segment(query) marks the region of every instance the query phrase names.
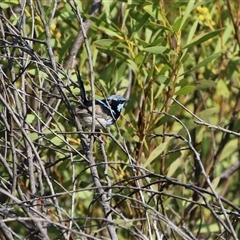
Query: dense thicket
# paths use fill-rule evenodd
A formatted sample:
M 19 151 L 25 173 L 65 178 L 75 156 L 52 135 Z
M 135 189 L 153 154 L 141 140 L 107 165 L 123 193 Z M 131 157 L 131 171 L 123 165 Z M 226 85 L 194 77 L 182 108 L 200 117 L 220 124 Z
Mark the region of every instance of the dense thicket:
M 0 239 L 236 239 L 240 236 L 239 219 L 239 171 L 240 163 L 239 158 L 240 62 L 239 52 L 240 42 L 240 1 L 221 0 L 211 1 L 207 0 L 197 1 L 141 0 L 77 1 L 13 0 L 0 2 L 0 209 Z M 116 93 L 130 99 L 116 124 L 98 134 L 90 134 L 91 129 L 83 129 L 73 110 L 79 103 L 80 91 L 75 70 L 76 65 L 80 71 L 89 99 L 99 99 Z

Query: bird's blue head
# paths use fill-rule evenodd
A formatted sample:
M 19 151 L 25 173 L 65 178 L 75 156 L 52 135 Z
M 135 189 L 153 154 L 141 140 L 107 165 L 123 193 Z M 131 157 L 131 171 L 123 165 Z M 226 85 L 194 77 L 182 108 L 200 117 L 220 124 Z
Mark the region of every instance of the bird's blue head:
M 113 114 L 115 119 L 117 119 L 120 115 L 122 108 L 123 110 L 124 105 L 128 100 L 122 97 L 123 96 L 116 95 L 112 95 L 107 98 L 102 100 L 97 100 L 98 103 L 104 107 L 103 110 L 103 112 L 105 108 L 110 114 Z
M 111 109 L 120 113 L 122 109 L 124 106 L 124 105 L 128 100 L 122 97 L 123 96 L 115 95 L 111 95 L 111 96 L 107 98 L 107 103 L 110 105 Z

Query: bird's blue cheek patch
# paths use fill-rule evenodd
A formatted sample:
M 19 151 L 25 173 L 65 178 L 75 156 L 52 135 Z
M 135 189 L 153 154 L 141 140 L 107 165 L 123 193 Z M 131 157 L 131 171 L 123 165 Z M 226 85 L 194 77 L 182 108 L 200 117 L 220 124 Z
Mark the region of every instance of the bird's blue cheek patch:
M 124 105 L 124 103 L 120 103 L 122 104 L 118 104 L 117 106 L 117 110 L 119 113 L 122 109 Z

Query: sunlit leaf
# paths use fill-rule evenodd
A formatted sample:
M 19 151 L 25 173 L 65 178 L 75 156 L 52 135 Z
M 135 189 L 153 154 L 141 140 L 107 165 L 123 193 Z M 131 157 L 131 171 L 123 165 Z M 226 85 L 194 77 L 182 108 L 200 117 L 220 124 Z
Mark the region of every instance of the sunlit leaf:
M 200 80 L 202 81 L 197 81 L 196 84 L 196 89 L 198 90 L 202 90 L 207 89 L 216 88 L 217 84 L 216 81 L 208 80 Z
M 163 53 L 176 55 L 178 54 L 174 51 L 166 47 L 162 46 L 152 46 L 154 47 L 150 47 L 144 48 L 144 51 L 155 54 L 163 54 Z
M 179 158 L 172 163 L 169 167 L 169 170 L 167 174 L 168 177 L 172 177 L 177 170 L 178 169 L 182 167 L 183 165 L 183 159 L 179 157 Z
M 146 167 L 151 164 L 151 162 L 161 155 L 164 151 L 165 149 L 166 151 L 166 148 L 170 140 L 171 139 L 167 139 L 164 143 L 158 144 L 160 145 L 156 147 L 152 152 L 146 161 L 143 165 L 143 167 Z
M 177 91 L 174 95 L 178 95 L 176 96 L 180 95 L 184 95 L 189 94 L 195 91 L 196 87 L 194 86 L 186 86 Z
M 194 46 L 200 45 L 201 43 L 206 42 L 206 41 L 215 37 L 221 33 L 224 29 L 224 28 L 220 29 L 217 30 L 213 31 L 212 31 L 209 33 L 204 34 L 201 36 L 197 37 L 197 39 L 195 39 L 190 43 L 183 47 L 183 49 L 188 48 L 188 49 Z
M 100 46 L 113 47 L 123 48 L 127 48 L 127 45 L 123 44 L 122 42 L 110 39 L 99 39 L 101 40 L 97 40 L 93 43 Z
M 181 75 L 181 76 L 184 75 L 188 74 L 195 71 L 200 68 L 207 65 L 210 62 L 214 60 L 222 55 L 222 52 L 218 52 L 218 53 L 213 54 L 206 59 L 201 62 L 193 67 L 193 68 L 187 71 L 182 74 Z
M 216 114 L 218 114 L 220 109 L 218 108 L 212 107 L 214 108 L 209 108 L 200 112 L 199 115 L 200 118 L 204 121 L 209 121 L 209 118 Z

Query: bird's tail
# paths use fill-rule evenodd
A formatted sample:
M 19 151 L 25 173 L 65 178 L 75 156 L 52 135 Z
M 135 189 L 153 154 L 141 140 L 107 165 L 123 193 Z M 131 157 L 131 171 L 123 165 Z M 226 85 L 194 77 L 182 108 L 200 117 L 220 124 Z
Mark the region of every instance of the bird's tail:
M 88 100 L 87 99 L 85 90 L 83 82 L 81 78 L 81 76 L 78 68 L 76 65 L 76 71 L 78 82 L 80 88 L 81 94 L 81 99 L 84 105 Z

